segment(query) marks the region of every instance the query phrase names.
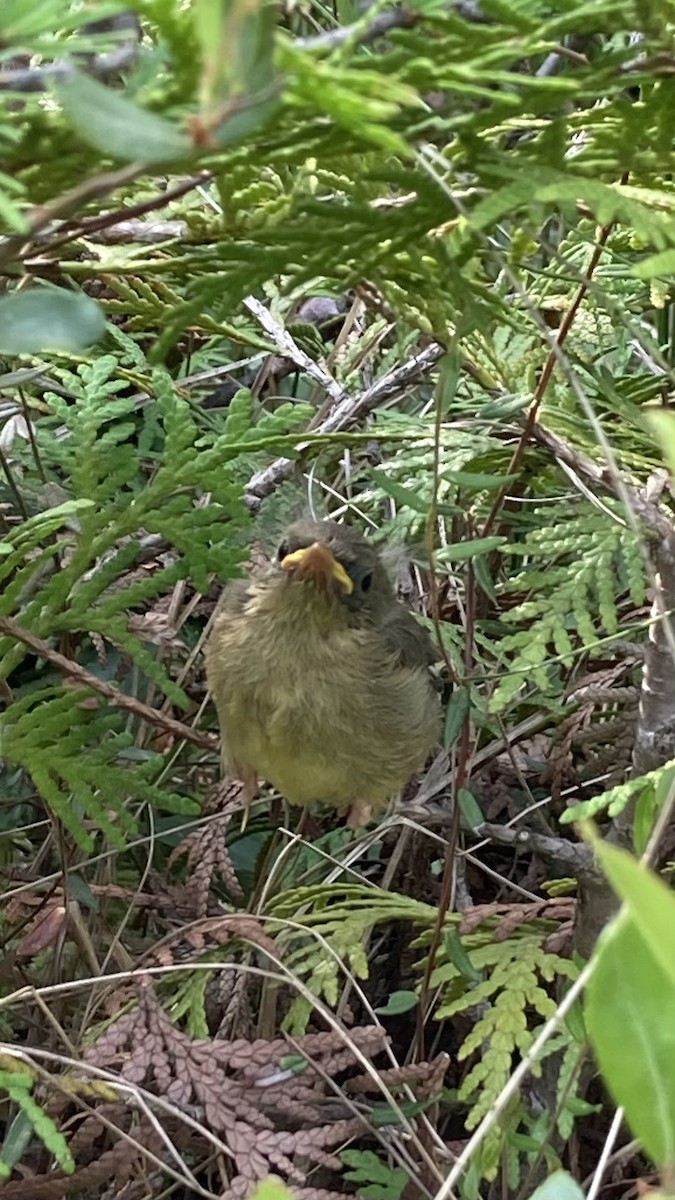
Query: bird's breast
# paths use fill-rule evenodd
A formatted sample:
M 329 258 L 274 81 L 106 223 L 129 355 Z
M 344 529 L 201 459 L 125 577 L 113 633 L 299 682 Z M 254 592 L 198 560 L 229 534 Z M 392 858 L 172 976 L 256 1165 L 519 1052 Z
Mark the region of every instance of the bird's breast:
M 376 631 L 353 628 L 341 621 L 323 619 L 314 611 L 275 611 L 262 594 L 237 616 L 224 618 L 215 628 L 208 658 L 208 680 L 218 711 L 225 752 L 231 763 L 252 768 L 270 781 L 292 802 L 305 803 L 315 800 L 338 805 L 360 796 L 377 803 L 386 800 L 422 763 L 438 734 L 438 705 L 425 670 L 400 668 Z

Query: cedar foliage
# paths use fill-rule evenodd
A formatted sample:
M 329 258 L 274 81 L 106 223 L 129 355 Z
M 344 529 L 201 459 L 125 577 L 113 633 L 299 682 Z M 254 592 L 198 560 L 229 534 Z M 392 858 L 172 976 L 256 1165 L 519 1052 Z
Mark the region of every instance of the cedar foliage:
M 146 0 L 88 7 L 88 20 L 132 10 L 142 24 L 92 28 L 71 0 L 4 0 L 0 17 L 0 257 L 5 303 L 47 297 L 45 337 L 12 344 L 9 307 L 0 321 L 0 695 L 4 972 L 0 1197 L 62 1197 L 246 1196 L 272 1171 L 308 1200 L 351 1192 L 377 1200 L 433 1194 L 578 972 L 568 902 L 543 897 L 574 888 L 574 844 L 557 840 L 559 820 L 625 812 L 639 792 L 636 829 L 643 842 L 671 774 L 661 766 L 639 782 L 628 778 L 652 544 L 672 523 L 672 502 L 645 412 L 667 399 L 673 370 L 670 277 L 675 263 L 672 168 L 673 4 L 487 1 L 479 6 L 420 0 L 405 11 Z M 237 784 L 222 785 L 198 656 L 219 589 L 307 503 L 413 547 L 414 567 L 399 564 L 401 590 L 443 642 L 448 702 L 443 751 L 413 797 L 422 830 L 396 816 L 356 847 L 336 821 L 318 815 L 314 834 L 285 843 L 264 804 L 239 833 Z M 589 1171 L 603 1122 L 583 1080 L 584 1029 L 572 1018 L 549 1040 L 538 1078 L 514 1098 L 483 1139 L 457 1194 L 488 1197 L 493 1179 L 511 1196 L 529 1195 L 546 1168 L 576 1161 Z M 83 293 L 96 300 L 108 323 L 94 351 L 49 352 L 67 302 Z M 481 820 L 526 829 L 527 878 L 505 829 L 487 848 L 473 829 Z M 438 879 L 456 851 L 454 909 Z M 213 11 L 225 50 L 215 57 L 207 35 Z M 463 816 L 459 845 L 447 815 L 453 803 Z M 48 70 L 70 63 L 59 84 Z

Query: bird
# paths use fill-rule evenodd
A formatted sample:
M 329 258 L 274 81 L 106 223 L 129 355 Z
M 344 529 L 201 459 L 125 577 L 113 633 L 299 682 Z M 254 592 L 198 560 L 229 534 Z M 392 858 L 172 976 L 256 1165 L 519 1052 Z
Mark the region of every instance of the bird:
M 300 520 L 287 528 L 270 567 L 248 579 L 233 580 L 226 586 L 205 650 L 207 684 L 218 714 L 224 767 L 241 778 L 249 804 L 256 792 L 260 775 L 294 805 L 326 804 L 346 815 L 351 828 L 367 824 L 424 764 L 440 733 L 441 707 L 430 666 L 439 657 L 428 632 L 398 600 L 380 554 L 357 529 L 331 521 Z

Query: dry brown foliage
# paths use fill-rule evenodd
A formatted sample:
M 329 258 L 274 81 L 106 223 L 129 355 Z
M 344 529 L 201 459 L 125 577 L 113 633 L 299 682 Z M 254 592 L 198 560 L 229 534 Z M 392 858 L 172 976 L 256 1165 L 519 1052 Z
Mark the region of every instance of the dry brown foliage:
M 254 944 L 274 959 L 278 958 L 280 952 L 274 941 L 265 933 L 261 923 L 257 918 L 248 914 L 231 913 L 202 919 L 170 933 L 152 948 L 143 958 L 143 966 L 171 966 L 189 961 L 204 952 L 224 946 L 234 938 L 239 938 Z
M 378 1070 L 375 1062 L 387 1047 L 388 1037 L 379 1025 L 356 1026 L 346 1038 L 337 1029 L 309 1034 L 294 1040 L 281 1036 L 268 1040 L 191 1038 L 169 1019 L 148 976 L 138 985 L 136 1006 L 111 1024 L 84 1053 L 82 1062 L 125 1085 L 119 1100 L 111 1099 L 115 1083 L 92 1084 L 92 1076 L 76 1074 L 42 1095 L 43 1107 L 62 1129 L 78 1167 L 72 1175 L 50 1169 L 48 1155 L 39 1149 L 20 1166 L 23 1178 L 0 1184 L 0 1200 L 58 1200 L 69 1195 L 85 1200 L 143 1200 L 166 1184 L 165 1168 L 187 1184 L 185 1195 L 191 1194 L 190 1177 L 218 1200 L 243 1200 L 260 1180 L 273 1173 L 289 1182 L 298 1200 L 334 1200 L 345 1192 L 326 1188 L 343 1168 L 335 1151 L 354 1137 L 373 1137 L 370 1097 L 406 1089 L 407 1095 L 426 1102 L 440 1093 L 448 1060 L 443 1053 L 430 1062 Z M 152 1116 L 153 1096 L 163 1103 L 154 1120 Z
M 243 897 L 243 893 L 235 872 L 227 842 L 228 833 L 233 818 L 241 813 L 243 808 L 242 792 L 243 786 L 240 782 L 229 779 L 219 783 L 212 788 L 206 801 L 205 812 L 217 814 L 214 820 L 188 834 L 173 851 L 168 863 L 168 872 L 182 857 L 186 858 L 187 880 L 186 888 L 194 904 L 195 916 L 206 916 L 213 877 L 219 876 L 229 893 L 237 898 Z
M 519 926 L 530 923 L 535 920 L 543 920 L 559 923 L 566 928 L 574 919 L 575 899 L 567 896 L 528 903 L 513 903 L 507 904 L 493 903 L 474 906 L 464 911 L 458 929 L 460 934 L 471 933 L 487 922 L 495 923 L 491 929 L 491 933 L 495 941 L 503 941 L 512 936 Z

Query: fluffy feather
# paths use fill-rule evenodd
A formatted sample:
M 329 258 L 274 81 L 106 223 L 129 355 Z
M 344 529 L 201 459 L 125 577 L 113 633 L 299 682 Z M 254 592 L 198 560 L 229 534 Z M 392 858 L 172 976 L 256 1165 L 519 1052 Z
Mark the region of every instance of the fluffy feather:
M 208 683 L 217 707 L 226 764 L 246 777 L 256 772 L 266 778 L 292 803 L 305 804 L 318 800 L 342 809 L 357 801 L 378 808 L 421 766 L 438 737 L 441 711 L 428 669 L 436 655 L 426 632 L 396 599 L 384 567 L 373 547 L 356 531 L 328 522 L 302 522 L 290 528 L 280 547 L 280 559 L 315 543 L 327 547 L 355 583 L 352 593 L 326 587 L 321 578 L 296 578 L 278 566 L 251 582 L 238 581 L 228 587 L 206 651 Z

